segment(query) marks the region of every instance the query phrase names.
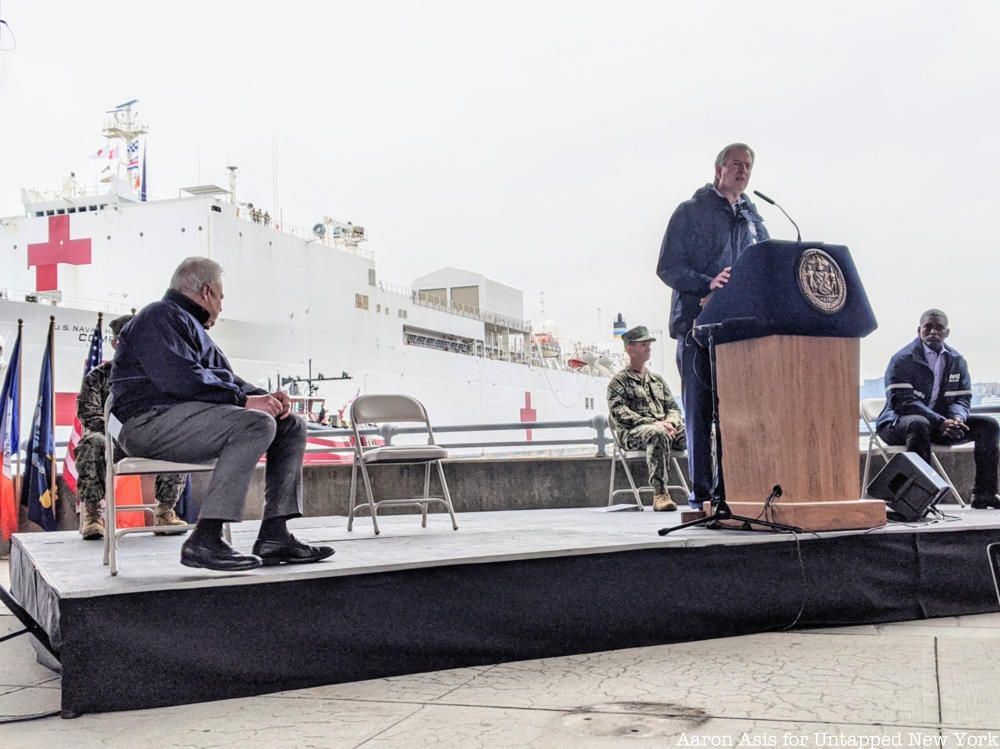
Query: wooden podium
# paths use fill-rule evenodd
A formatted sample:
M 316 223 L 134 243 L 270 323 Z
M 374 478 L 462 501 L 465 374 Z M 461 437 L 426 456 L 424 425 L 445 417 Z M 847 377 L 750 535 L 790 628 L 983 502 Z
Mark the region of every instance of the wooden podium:
M 818 244 L 770 241 L 746 249 L 733 269 L 732 281 L 712 298 L 695 325 L 716 324 L 716 370 L 722 443 L 722 460 L 727 502 L 734 514 L 818 531 L 880 527 L 887 522 L 883 501 L 860 499 L 859 474 L 859 340 L 877 326 L 847 247 Z M 782 486 L 782 495 L 765 508 L 765 501 L 776 484 Z

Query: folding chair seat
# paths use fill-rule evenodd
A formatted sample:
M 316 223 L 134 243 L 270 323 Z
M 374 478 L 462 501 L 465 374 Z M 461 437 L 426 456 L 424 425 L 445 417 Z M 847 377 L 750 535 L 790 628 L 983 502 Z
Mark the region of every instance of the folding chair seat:
M 380 506 L 418 506 L 422 512 L 422 527 L 426 527 L 428 504 L 433 503 L 443 504 L 449 513 L 454 531 L 458 529 L 452 502 L 443 469 L 442 460 L 448 457 L 447 450 L 435 443 L 432 427 L 423 405 L 414 398 L 404 395 L 364 395 L 355 399 L 351 406 L 350 415 L 354 435 L 355 451 L 351 477 L 350 504 L 347 530 L 352 532 L 354 517 L 359 510 L 366 509 L 370 512 L 375 535 L 380 533 L 377 517 Z M 423 494 L 419 497 L 375 500 L 369 474 L 370 466 L 389 464 L 425 464 Z M 429 437 L 426 445 L 407 445 L 369 446 L 364 443 L 359 430 L 360 424 L 378 424 L 383 423 L 423 423 Z M 443 497 L 430 497 L 431 466 L 436 467 Z M 367 502 L 358 503 L 358 475 L 360 471 Z
M 869 433 L 869 437 L 861 488 L 862 498 L 868 498 L 868 487 L 871 476 L 871 464 L 873 451 L 877 451 L 879 457 L 887 464 L 892 455 L 906 451 L 905 446 L 888 445 L 878 436 L 875 427 L 878 417 L 885 405 L 885 398 L 868 398 L 861 401 L 860 415 Z M 958 504 L 963 507 L 967 506 L 963 499 L 938 458 L 939 454 L 966 452 L 973 452 L 974 443 L 970 442 L 957 445 L 931 445 L 931 463 L 933 468 L 948 485 Z
M 137 457 L 127 457 L 116 462 L 114 458 L 115 439 L 120 431 L 121 424 L 111 415 L 112 397 L 109 396 L 104 406 L 105 429 L 105 451 L 106 473 L 104 552 L 104 565 L 109 566 L 111 576 L 118 575 L 118 541 L 127 534 L 146 532 L 182 532 L 195 526 L 191 524 L 165 527 L 147 526 L 124 528 L 117 528 L 117 512 L 140 511 L 152 515 L 155 511 L 156 504 L 123 505 L 117 507 L 115 495 L 115 480 L 117 476 L 150 475 L 165 473 L 187 473 L 208 472 L 214 470 L 215 461 L 204 463 L 181 463 Z M 224 527 L 227 540 L 231 539 L 228 522 Z
M 634 479 L 628 461 L 633 460 L 645 460 L 646 450 L 625 450 L 619 445 L 616 434 L 614 435 L 609 488 L 608 505 L 614 504 L 615 497 L 620 494 L 631 494 L 640 511 L 645 509 L 641 497 L 642 492 L 654 493 L 653 488 L 647 484 L 638 487 Z M 690 490 L 680 466 L 679 459 L 687 459 L 687 451 L 671 451 L 668 469 L 666 490 L 669 495 L 672 490 L 683 493 L 682 502 L 686 506 L 690 494 Z M 615 489 L 616 468 L 619 461 L 623 470 L 629 487 Z M 669 484 L 671 467 L 679 483 L 675 484 Z

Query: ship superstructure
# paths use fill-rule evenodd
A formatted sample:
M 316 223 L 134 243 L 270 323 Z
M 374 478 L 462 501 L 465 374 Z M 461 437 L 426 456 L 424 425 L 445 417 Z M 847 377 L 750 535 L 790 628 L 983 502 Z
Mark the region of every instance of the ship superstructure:
M 55 191 L 22 190 L 25 215 L 0 220 L 3 273 L 0 294 L 0 338 L 12 342 L 18 318 L 25 319 L 24 393 L 33 397 L 33 381 L 49 315 L 56 316 L 57 391 L 75 393 L 97 311 L 104 311 L 106 320 L 161 297 L 176 263 L 190 255 L 210 256 L 224 267 L 226 294 L 223 316 L 212 333 L 241 375 L 265 387 L 278 387 L 285 376 L 303 376 L 309 366 L 331 413 L 340 412 L 358 393 L 407 392 L 423 400 L 437 423 L 474 423 L 586 418 L 603 409 L 607 377 L 616 364 L 605 350 L 552 352 L 552 336 L 535 335 L 524 314 L 521 290 L 471 272 L 448 267 L 419 279 L 407 288 L 381 279 L 363 227 L 325 217 L 309 230 L 285 224 L 250 204 L 235 200 L 237 167 L 229 167 L 229 190 L 212 184 L 183 188 L 175 199 L 147 200 L 140 135 L 147 130 L 133 113 L 134 100 L 111 111 L 104 128 L 109 164 L 97 186 L 83 186 L 73 174 Z

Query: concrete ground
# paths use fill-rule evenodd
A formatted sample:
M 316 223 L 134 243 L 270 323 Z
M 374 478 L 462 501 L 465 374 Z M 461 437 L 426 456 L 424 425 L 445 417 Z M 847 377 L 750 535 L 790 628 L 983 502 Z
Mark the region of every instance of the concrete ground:
M 949 747 L 1000 747 L 1000 617 L 999 613 L 885 625 L 766 634 L 479 667 L 293 691 L 253 698 L 151 710 L 85 716 L 71 721 L 55 717 L 0 727 L 2 749 L 48 746 L 97 747 L 535 747 Z M 35 663 L 34 652 L 25 636 L 0 644 L 0 719 L 59 709 L 59 677 Z M 0 610 L 0 635 L 20 628 L 7 610 Z M 0 581 L 8 586 L 7 563 L 0 561 Z

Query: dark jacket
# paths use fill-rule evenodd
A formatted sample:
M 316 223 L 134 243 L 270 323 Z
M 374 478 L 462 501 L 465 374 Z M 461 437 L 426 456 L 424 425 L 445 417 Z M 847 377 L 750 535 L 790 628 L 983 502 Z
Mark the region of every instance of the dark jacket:
M 112 366 L 113 413 L 123 423 L 135 416 L 157 406 L 167 406 L 193 401 L 244 406 L 248 396 L 267 392 L 248 384 L 235 374 L 225 356 L 212 340 L 204 326 L 209 316 L 208 311 L 178 292 L 168 290 L 161 301 L 147 305 L 122 330 Z
M 972 393 L 971 380 L 964 357 L 954 349 L 944 344 L 945 363 L 938 398 L 934 404 L 930 402 L 933 389 L 934 373 L 925 358 L 922 341 L 918 338 L 892 356 L 885 374 L 886 404 L 877 421 L 877 430 L 893 424 L 898 416 L 921 415 L 928 419 L 932 427 L 937 427 L 944 419 L 957 418 L 966 420 L 969 415 Z
M 673 289 L 669 327 L 670 336 L 677 339 L 691 329 L 695 319 L 701 311 L 700 299 L 709 293 L 709 284 L 725 267 L 733 265 L 738 255 L 749 245 L 770 238 L 755 205 L 745 195 L 741 196 L 740 210 L 735 214 L 727 199 L 718 195 L 711 184 L 696 190 L 692 198 L 680 204 L 671 217 L 662 243 L 657 266 L 657 276 Z M 751 222 L 756 230 L 756 241 L 750 229 Z

